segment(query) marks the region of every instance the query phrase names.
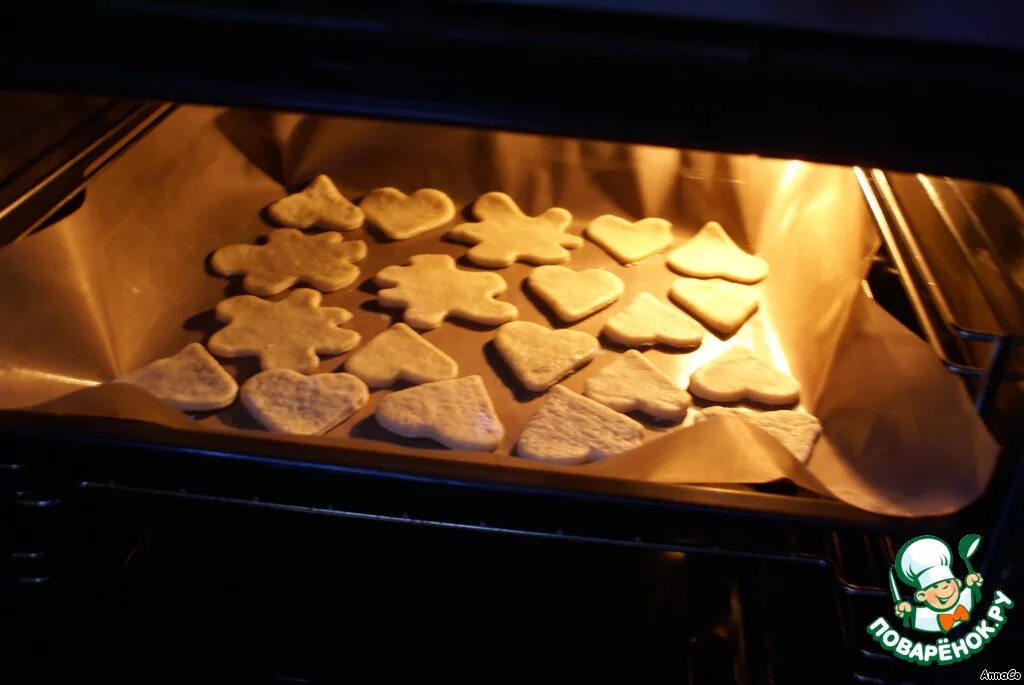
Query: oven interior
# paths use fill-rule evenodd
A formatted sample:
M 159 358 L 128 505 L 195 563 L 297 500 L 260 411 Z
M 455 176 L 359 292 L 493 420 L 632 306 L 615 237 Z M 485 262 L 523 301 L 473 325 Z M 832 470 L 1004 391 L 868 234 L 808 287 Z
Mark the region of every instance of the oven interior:
M 647 491 L 626 492 L 628 503 L 606 508 L 607 493 L 586 484 L 565 490 L 557 479 L 504 485 L 500 500 L 466 485 L 466 472 L 431 477 L 431 468 L 399 482 L 356 468 L 301 473 L 287 462 L 269 463 L 277 448 L 223 464 L 216 450 L 163 439 L 159 427 L 131 426 L 97 417 L 7 414 L 3 430 L 13 447 L 3 465 L 4 516 L 0 541 L 12 562 L 5 569 L 9 602 L 29 634 L 76 644 L 77 657 L 119 680 L 162 663 L 166 682 L 266 679 L 270 682 L 330 682 L 359 665 L 390 675 L 411 675 L 427 664 L 467 676 L 489 667 L 517 674 L 669 675 L 688 682 L 800 682 L 824 673 L 865 679 L 915 675 L 871 648 L 858 626 L 889 602 L 884 577 L 896 540 L 918 526 L 933 532 L 983 524 L 996 532 L 985 555 L 993 573 L 1008 573 L 1013 545 L 1007 522 L 1019 503 L 1018 438 L 1022 379 L 1020 261 L 1024 251 L 1020 197 L 1004 187 L 942 177 L 849 167 L 843 171 L 879 241 L 863 264 L 859 288 L 929 346 L 942 365 L 963 381 L 973 404 L 1003 448 L 984 496 L 952 518 L 902 522 L 852 513 L 793 483 L 687 485 L 680 509 L 667 508 Z M 106 198 L 90 186 L 116 174 L 118 158 L 189 107 L 115 102 L 86 117 L 93 129 L 61 133 L 60 144 L 80 151 L 56 173 L 41 157 L 18 168 L 23 187 L 6 186 L 12 198 L 0 219 L 7 242 L 29 241 Z M 419 638 L 413 658 L 382 661 L 368 647 L 397 631 Z M 38 642 L 18 668 L 44 682 L 54 654 Z M 781 616 L 766 585 L 777 583 L 780 594 L 828 597 L 826 604 L 798 602 Z M 45 399 L 62 380 L 39 376 L 18 389 L 34 399 Z M 295 180 L 317 165 L 314 157 L 276 160 Z M 247 153 L 258 158 L 274 145 L 256 137 Z M 477 624 L 500 625 L 497 633 L 480 633 Z M 715 500 L 740 513 L 722 515 Z M 74 617 L 54 627 L 53 615 Z

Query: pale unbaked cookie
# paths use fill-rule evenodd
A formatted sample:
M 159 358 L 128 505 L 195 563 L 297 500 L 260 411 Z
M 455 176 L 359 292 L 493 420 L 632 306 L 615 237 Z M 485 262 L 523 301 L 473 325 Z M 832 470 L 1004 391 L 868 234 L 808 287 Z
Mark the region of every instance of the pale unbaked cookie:
M 519 380 L 529 390 L 538 392 L 546 389 L 593 359 L 599 349 L 599 343 L 595 337 L 585 332 L 567 329 L 553 330 L 533 322 L 516 321 L 505 324 L 498 329 L 494 342 L 496 348 Z
M 413 438 L 431 438 L 452 449 L 463 450 L 494 451 L 504 436 L 504 429 L 480 376 L 473 375 L 461 378 L 430 383 L 394 392 L 382 398 L 377 404 L 375 415 L 379 424 L 386 429 L 401 436 Z
M 474 245 L 467 253 L 468 260 L 479 266 L 495 268 L 508 266 L 518 260 L 533 264 L 555 264 L 567 262 L 571 256 L 565 248 L 579 248 L 582 244 L 582 238 L 564 232 L 571 222 L 571 214 L 563 208 L 550 208 L 538 217 L 530 217 L 523 213 L 509 195 L 498 192 L 489 192 L 479 197 L 473 205 L 473 212 L 479 222 L 458 224 L 446 235 L 453 240 Z
M 703 419 L 718 416 L 732 416 L 742 419 L 772 435 L 800 461 L 806 463 L 810 457 L 815 443 L 821 432 L 822 428 L 820 421 L 815 417 L 805 412 L 788 410 L 756 411 L 740 407 L 707 407 L 701 411 Z
M 456 209 L 451 199 L 442 191 L 428 188 L 417 190 L 408 196 L 396 188 L 387 187 L 376 189 L 367 194 L 360 203 L 360 207 L 371 222 L 377 226 L 390 238 L 394 240 L 407 239 L 446 224 L 454 218 Z
M 118 378 L 114 382 L 132 384 L 143 388 L 160 399 L 183 411 L 209 411 L 224 408 L 233 403 L 238 391 L 236 382 L 200 343 L 190 343 L 173 356 L 157 360 L 150 364 Z
M 622 280 L 611 272 L 601 269 L 592 269 L 577 271 L 561 266 L 541 266 L 534 269 L 526 279 L 530 287 L 552 310 L 562 321 L 573 322 L 586 317 L 616 301 L 623 294 L 624 288 Z
M 404 322 L 417 329 L 432 329 L 438 327 L 446 317 L 452 316 L 482 324 L 495 326 L 516 319 L 519 310 L 510 303 L 498 301 L 494 297 L 508 289 L 505 281 L 499 274 L 458 270 L 451 256 L 443 254 L 421 254 L 410 258 L 408 265 L 384 267 L 375 277 L 376 284 L 385 287 L 377 293 L 378 300 L 385 307 L 405 308 Z
M 734 334 L 742 325 L 759 307 L 759 293 L 757 288 L 738 284 L 719 279 L 701 279 L 681 278 L 673 283 L 670 294 L 672 300 L 693 314 L 708 327 L 725 336 Z
M 368 398 L 368 389 L 360 379 L 345 373 L 323 373 L 309 376 L 287 369 L 273 369 L 256 374 L 243 384 L 240 395 L 242 402 L 253 417 L 269 430 L 277 432 L 306 435 L 322 434 L 347 419 L 365 404 Z
M 311 235 L 290 228 L 273 230 L 269 233 L 266 245 L 235 244 L 222 247 L 215 251 L 211 258 L 211 266 L 219 274 L 225 276 L 244 274 L 243 287 L 247 292 L 262 296 L 270 296 L 281 292 L 301 281 L 322 292 L 331 292 L 349 285 L 359 277 L 360 269 L 351 263 L 365 258 L 368 249 L 363 241 L 344 241 L 341 234 L 334 231 Z
M 525 458 L 560 465 L 572 465 L 605 458 L 633 449 L 642 443 L 644 430 L 641 424 L 597 402 L 559 385 L 552 388 L 541 406 L 529 420 L 517 444 L 516 453 Z
M 771 405 L 787 405 L 799 401 L 800 385 L 796 380 L 784 374 L 771 365 L 755 356 L 747 346 L 737 345 L 730 348 L 695 371 L 690 377 L 689 392 L 705 399 L 718 402 L 732 402 L 748 400 Z
M 288 196 L 271 204 L 267 210 L 271 218 L 280 225 L 302 228 L 318 227 L 323 229 L 344 231 L 356 229 L 364 223 L 364 212 L 341 194 L 328 176 L 322 174 L 315 177 L 311 183 L 302 191 Z
M 719 223 L 708 221 L 694 237 L 668 255 L 667 262 L 670 267 L 683 274 L 703 278 L 719 277 L 742 283 L 755 283 L 761 280 L 767 275 L 768 269 L 767 263 L 761 258 L 744 251 L 735 244 Z
M 627 350 L 622 356 L 586 381 L 584 395 L 620 412 L 639 410 L 655 418 L 678 421 L 684 418 L 691 403 L 689 395 L 637 350 Z
M 639 261 L 668 247 L 673 241 L 670 221 L 658 218 L 645 218 L 633 223 L 613 215 L 601 215 L 590 222 L 586 230 L 586 236 L 599 245 L 621 263 L 627 264 Z
M 313 373 L 319 362 L 317 354 L 332 355 L 344 353 L 358 345 L 361 336 L 355 331 L 337 327 L 352 319 L 352 314 L 345 309 L 333 307 L 319 307 L 322 295 L 317 291 L 303 288 L 292 291 L 281 301 L 272 302 L 249 295 L 238 296 L 221 301 L 216 308 L 217 318 L 228 325 L 213 334 L 208 343 L 209 350 L 218 356 L 229 357 L 259 356 L 262 369 L 290 369 L 304 373 Z
M 364 381 L 371 387 L 388 387 L 400 380 L 418 384 L 454 378 L 458 375 L 458 365 L 454 360 L 404 323 L 396 323 L 375 337 L 349 357 L 345 364 L 346 370 Z
M 611 316 L 606 323 L 602 332 L 610 340 L 619 344 L 629 346 L 639 346 L 659 343 L 675 347 L 694 347 L 700 344 L 705 330 L 687 314 L 646 292 L 640 292 L 627 308 Z

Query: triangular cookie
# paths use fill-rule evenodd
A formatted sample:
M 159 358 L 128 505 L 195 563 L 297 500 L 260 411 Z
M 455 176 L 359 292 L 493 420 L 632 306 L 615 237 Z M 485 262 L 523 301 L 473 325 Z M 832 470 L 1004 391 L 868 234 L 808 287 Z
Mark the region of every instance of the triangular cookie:
M 604 458 L 624 452 L 642 444 L 644 430 L 641 424 L 597 402 L 558 385 L 550 390 L 542 405 L 529 420 L 517 444 L 516 453 L 522 457 L 560 465 L 571 465 Z
M 224 408 L 233 403 L 239 389 L 235 381 L 200 343 L 191 343 L 171 357 L 160 359 L 115 380 L 115 382 L 134 384 L 147 390 L 160 399 L 184 411 L 208 411 Z
M 694 237 L 668 255 L 667 264 L 681 274 L 703 278 L 719 277 L 742 283 L 755 283 L 761 280 L 767 275 L 768 269 L 767 263 L 761 258 L 745 252 L 735 244 L 719 223 L 713 221 L 706 223 Z
M 678 421 L 684 418 L 691 403 L 689 395 L 637 350 L 628 350 L 611 364 L 587 380 L 583 393 L 588 397 L 620 412 L 639 410 L 655 418 Z
M 375 337 L 349 357 L 345 364 L 346 370 L 361 379 L 372 387 L 388 387 L 401 379 L 411 383 L 418 384 L 454 378 L 458 375 L 458 363 L 404 323 L 396 323 Z
M 597 339 L 585 332 L 568 329 L 553 330 L 532 322 L 514 321 L 505 324 L 498 329 L 494 342 L 496 348 L 522 384 L 531 391 L 540 392 L 549 387 L 593 359 L 600 347 Z
M 434 382 L 394 392 L 382 398 L 377 405 L 375 415 L 379 424 L 386 429 L 401 436 L 413 438 L 431 438 L 452 449 L 461 450 L 494 451 L 504 436 L 504 429 L 480 376 L 473 375 L 457 379 Z

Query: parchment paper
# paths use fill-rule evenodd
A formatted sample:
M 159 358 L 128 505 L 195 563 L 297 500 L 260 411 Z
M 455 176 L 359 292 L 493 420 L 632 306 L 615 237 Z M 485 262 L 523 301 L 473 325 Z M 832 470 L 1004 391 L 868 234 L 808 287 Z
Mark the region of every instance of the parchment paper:
M 823 420 L 824 433 L 806 467 L 764 432 L 727 416 L 685 428 L 643 420 L 650 430 L 642 448 L 605 461 L 571 468 L 578 473 L 671 483 L 764 483 L 781 479 L 877 513 L 904 516 L 940 515 L 961 508 L 981 494 L 992 474 L 998 447 L 977 418 L 961 384 L 943 371 L 926 344 L 901 327 L 865 295 L 860 282 L 878 243 L 851 169 L 798 162 L 477 130 L 187 106 L 180 109 L 90 185 L 84 205 L 66 219 L 0 252 L 0 408 L 20 408 L 48 401 L 37 410 L 107 415 L 218 430 L 259 429 L 241 405 L 181 423 L 176 411 L 133 413 L 132 393 L 82 392 L 61 401 L 69 392 L 102 383 L 209 336 L 218 326 L 211 309 L 222 298 L 240 293 L 239 284 L 209 273 L 207 256 L 223 244 L 255 241 L 271 229 L 261 216 L 266 205 L 320 173 L 328 173 L 351 200 L 378 186 L 443 188 L 462 208 L 489 189 L 506 191 L 530 214 L 558 205 L 574 213 L 572 232 L 581 233 L 587 221 L 604 212 L 632 218 L 657 215 L 672 221 L 679 243 L 709 220 L 719 220 L 739 243 L 760 253 L 771 264 L 760 311 L 729 341 L 711 335 L 689 354 L 660 348 L 646 352 L 654 363 L 684 384 L 693 370 L 730 344 L 745 343 L 803 383 L 803 406 Z M 462 373 L 482 375 L 508 433 L 497 454 L 458 456 L 522 468 L 533 464 L 510 455 L 520 431 L 544 397 L 521 389 L 492 348 L 493 329 L 449 321 L 425 336 L 458 360 Z M 462 256 L 467 247 L 443 241 L 443 228 L 403 242 L 388 242 L 371 227 L 345 234 L 371 245 L 356 286 L 324 296 L 324 305 L 345 307 L 356 315 L 350 324 L 368 340 L 401 315 L 376 305 L 372 276 L 381 268 L 427 251 Z M 644 290 L 665 298 L 674 278 L 660 255 L 624 268 L 588 240 L 567 265 L 577 269 L 599 266 L 623 276 L 627 292 L 617 303 L 573 327 L 597 335 L 606 320 Z M 359 413 L 322 438 L 294 438 L 344 444 L 404 445 L 436 459 L 451 454 L 429 441 L 400 439 L 381 429 L 371 417 L 379 390 Z M 505 298 L 520 307 L 521 318 L 561 326 L 522 286 L 530 266 L 518 264 L 499 271 L 510 285 Z M 587 378 L 613 361 L 621 349 L 603 340 L 604 349 L 594 362 L 564 382 L 580 392 Z M 240 383 L 257 370 L 255 360 L 225 360 L 225 365 Z M 320 371 L 340 369 L 346 356 L 324 359 Z

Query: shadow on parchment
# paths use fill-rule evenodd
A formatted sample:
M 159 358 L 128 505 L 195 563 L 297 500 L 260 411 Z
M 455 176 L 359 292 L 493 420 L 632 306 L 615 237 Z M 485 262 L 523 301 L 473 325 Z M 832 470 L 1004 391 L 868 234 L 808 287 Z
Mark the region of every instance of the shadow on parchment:
M 295 185 L 303 186 L 308 179 L 291 179 L 291 169 L 286 168 L 286 160 L 301 159 L 308 149 L 317 125 L 317 116 L 304 116 L 288 135 L 287 140 L 281 141 L 275 122 L 279 115 L 265 111 L 230 109 L 217 116 L 215 124 L 221 132 L 249 161 L 280 184 L 292 191 L 299 190 Z

